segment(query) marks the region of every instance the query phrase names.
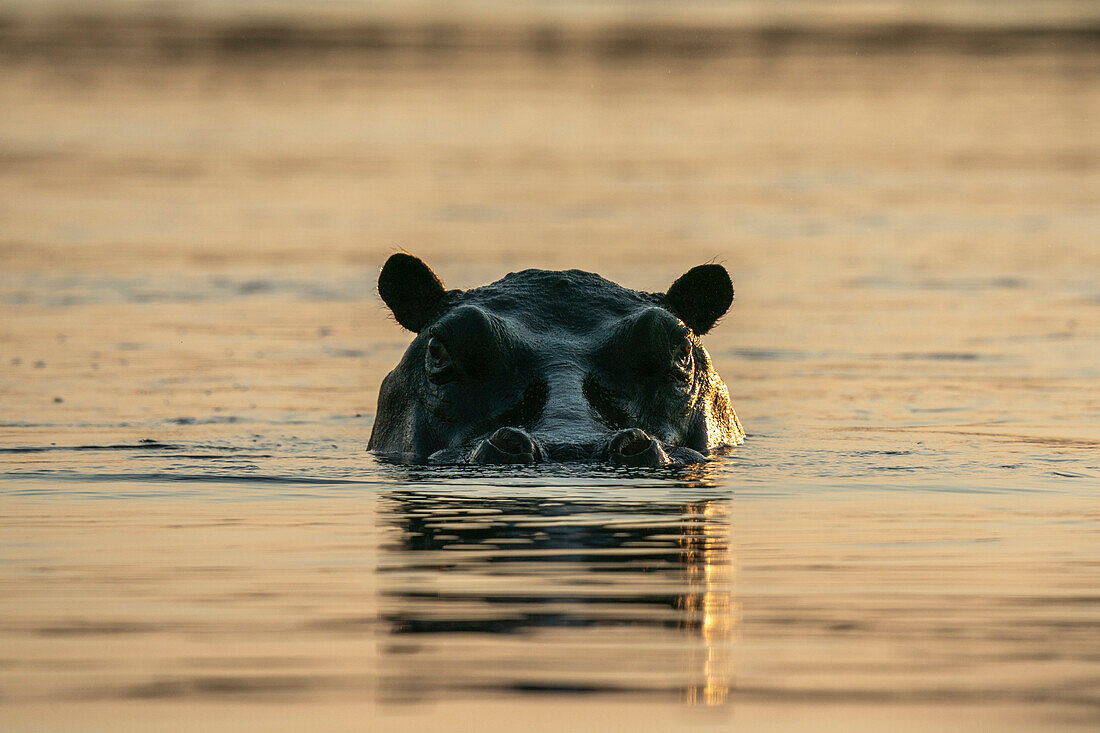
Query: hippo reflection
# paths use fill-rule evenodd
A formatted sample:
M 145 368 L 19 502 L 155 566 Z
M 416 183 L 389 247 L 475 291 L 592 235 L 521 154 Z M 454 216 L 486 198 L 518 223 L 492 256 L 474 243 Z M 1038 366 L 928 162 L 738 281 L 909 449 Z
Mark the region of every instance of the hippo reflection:
M 495 283 L 466 291 L 449 290 L 422 260 L 401 252 L 390 257 L 380 272 L 379 293 L 401 325 L 417 334 L 398 365 L 382 383 L 369 449 L 398 457 L 440 463 L 533 463 L 547 461 L 598 460 L 633 466 L 681 465 L 700 462 L 717 450 L 743 442 L 744 433 L 732 407 L 727 389 L 699 340 L 728 311 L 733 299 L 732 281 L 723 266 L 708 263 L 689 270 L 663 294 L 632 291 L 589 272 L 529 270 L 510 274 Z
M 488 493 L 480 486 L 445 486 L 448 469 L 407 475 L 412 487 L 381 494 L 376 511 L 383 531 L 373 585 L 378 594 L 379 685 L 381 700 L 400 702 L 485 692 L 559 695 L 638 692 L 651 697 L 676 696 L 695 704 L 719 705 L 728 701 L 741 607 L 734 593 L 735 563 L 728 489 L 711 481 L 714 465 L 698 465 L 679 473 L 687 482 L 656 479 L 641 496 L 634 480 L 608 484 L 601 494 L 575 497 L 573 487 L 558 483 L 552 495 L 515 484 L 510 492 Z

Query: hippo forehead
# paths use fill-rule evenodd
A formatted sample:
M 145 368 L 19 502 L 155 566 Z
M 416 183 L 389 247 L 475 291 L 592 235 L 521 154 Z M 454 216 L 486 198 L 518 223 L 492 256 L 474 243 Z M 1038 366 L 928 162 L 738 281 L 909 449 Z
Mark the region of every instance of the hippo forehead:
M 564 336 L 584 337 L 601 332 L 632 314 L 659 304 L 660 296 L 628 289 L 595 274 L 578 270 L 550 271 L 532 269 L 510 274 L 498 281 L 463 293 L 459 303 L 475 305 L 512 324 L 521 326 L 536 334 L 547 336 L 555 333 Z

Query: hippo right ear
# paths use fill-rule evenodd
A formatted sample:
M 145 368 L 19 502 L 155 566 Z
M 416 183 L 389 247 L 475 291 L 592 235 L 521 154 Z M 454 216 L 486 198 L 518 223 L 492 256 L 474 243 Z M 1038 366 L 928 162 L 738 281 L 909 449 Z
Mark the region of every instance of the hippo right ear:
M 732 280 L 724 267 L 717 264 L 705 264 L 693 268 L 676 280 L 669 288 L 663 299 L 663 305 L 680 319 L 698 335 L 702 335 L 709 331 L 722 316 L 730 309 L 734 296 Z
M 444 305 L 446 293 L 443 283 L 422 260 L 406 253 L 396 253 L 389 258 L 381 269 L 378 282 L 378 294 L 390 309 L 400 325 L 413 332 L 419 332 L 432 321 Z

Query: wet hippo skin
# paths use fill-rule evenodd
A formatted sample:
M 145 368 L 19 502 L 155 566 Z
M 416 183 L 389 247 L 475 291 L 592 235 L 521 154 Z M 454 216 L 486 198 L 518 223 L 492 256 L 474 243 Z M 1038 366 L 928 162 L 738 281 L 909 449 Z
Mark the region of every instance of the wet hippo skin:
M 663 293 L 635 292 L 590 272 L 529 270 L 510 274 L 492 284 L 469 290 L 449 290 L 423 261 L 406 253 L 392 255 L 380 271 L 378 291 L 400 325 L 417 334 L 398 365 L 382 382 L 369 449 L 393 458 L 434 463 L 520 464 L 553 461 L 600 461 L 633 466 L 679 465 L 700 462 L 717 451 L 743 442 L 744 432 L 731 405 L 729 394 L 699 339 L 729 310 L 734 294 L 731 279 L 722 265 L 706 264 L 690 269 Z

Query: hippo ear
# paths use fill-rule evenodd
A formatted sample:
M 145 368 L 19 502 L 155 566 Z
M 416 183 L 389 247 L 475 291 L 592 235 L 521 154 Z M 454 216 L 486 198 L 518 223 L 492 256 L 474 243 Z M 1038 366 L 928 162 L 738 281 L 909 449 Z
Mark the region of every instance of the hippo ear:
M 390 309 L 400 325 L 413 332 L 419 332 L 432 320 L 444 304 L 446 292 L 443 283 L 422 260 L 406 253 L 396 253 L 389 258 L 381 269 L 378 282 L 378 293 Z
M 702 335 L 709 331 L 731 306 L 734 296 L 733 284 L 727 271 L 723 266 L 716 264 L 705 264 L 693 268 L 676 280 L 669 288 L 663 299 L 663 305 L 679 318 L 697 334 Z

